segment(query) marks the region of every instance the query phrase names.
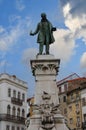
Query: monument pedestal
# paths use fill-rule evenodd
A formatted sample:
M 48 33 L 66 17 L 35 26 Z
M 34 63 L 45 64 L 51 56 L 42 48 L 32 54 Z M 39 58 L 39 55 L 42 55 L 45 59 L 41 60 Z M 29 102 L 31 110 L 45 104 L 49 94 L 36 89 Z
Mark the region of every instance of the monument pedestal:
M 66 128 L 64 117 L 61 114 L 59 108 L 58 91 L 56 84 L 56 76 L 58 73 L 60 61 L 59 59 L 55 59 L 53 55 L 37 55 L 35 60 L 31 60 L 31 66 L 32 72 L 35 77 L 35 82 L 36 86 L 35 89 L 35 93 L 33 109 L 33 114 L 31 118 L 30 116 L 30 123 L 28 128 L 26 129 L 29 130 L 49 130 L 47 129 L 56 130 L 68 130 L 67 126 Z

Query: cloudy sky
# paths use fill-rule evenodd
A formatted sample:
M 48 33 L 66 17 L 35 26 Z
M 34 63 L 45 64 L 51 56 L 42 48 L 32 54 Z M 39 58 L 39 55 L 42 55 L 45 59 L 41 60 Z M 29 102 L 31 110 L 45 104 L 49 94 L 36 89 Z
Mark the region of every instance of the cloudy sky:
M 57 80 L 59 80 L 73 73 L 77 73 L 80 76 L 86 76 L 86 0 L 48 0 L 44 1 L 40 0 L 0 0 L 0 73 L 6 72 L 12 75 L 16 75 L 19 78 L 27 82 L 29 87 L 28 94 L 30 96 L 34 94 L 34 90 L 35 82 L 31 72 L 29 60 L 34 58 L 38 51 L 38 45 L 36 42 L 36 36 L 32 37 L 28 35 L 31 30 L 34 31 L 38 22 L 40 21 L 40 15 L 43 11 L 47 14 L 47 18 L 50 20 L 54 27 L 55 25 L 57 29 L 57 30 L 54 34 L 55 39 L 55 43 L 50 46 L 50 53 L 54 55 L 55 55 L 56 58 L 60 58 L 61 60 L 59 75 L 57 76 Z

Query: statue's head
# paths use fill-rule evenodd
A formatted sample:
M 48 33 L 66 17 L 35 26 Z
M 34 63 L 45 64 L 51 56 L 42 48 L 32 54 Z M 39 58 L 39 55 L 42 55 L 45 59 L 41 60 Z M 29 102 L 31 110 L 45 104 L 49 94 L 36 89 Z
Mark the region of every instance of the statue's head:
M 44 18 L 46 18 L 46 14 L 45 13 L 41 13 L 41 17 Z

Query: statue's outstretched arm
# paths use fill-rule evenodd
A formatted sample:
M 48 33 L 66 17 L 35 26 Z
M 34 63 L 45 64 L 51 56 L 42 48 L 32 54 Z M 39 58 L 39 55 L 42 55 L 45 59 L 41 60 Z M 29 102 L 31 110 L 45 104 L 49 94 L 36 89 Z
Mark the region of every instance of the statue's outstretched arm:
M 39 25 L 38 23 L 36 30 L 34 32 L 30 31 L 30 35 L 34 36 L 35 35 L 39 32 Z

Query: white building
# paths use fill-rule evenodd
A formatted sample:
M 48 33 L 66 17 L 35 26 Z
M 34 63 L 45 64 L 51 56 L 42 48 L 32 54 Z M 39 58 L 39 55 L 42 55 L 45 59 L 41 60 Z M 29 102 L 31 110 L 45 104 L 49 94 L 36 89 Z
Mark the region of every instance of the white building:
M 12 76 L 8 74 L 4 73 L 2 74 L 0 74 L 0 130 L 24 130 L 25 128 L 25 120 L 27 112 L 27 83 L 19 79 L 14 75 Z

